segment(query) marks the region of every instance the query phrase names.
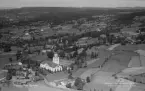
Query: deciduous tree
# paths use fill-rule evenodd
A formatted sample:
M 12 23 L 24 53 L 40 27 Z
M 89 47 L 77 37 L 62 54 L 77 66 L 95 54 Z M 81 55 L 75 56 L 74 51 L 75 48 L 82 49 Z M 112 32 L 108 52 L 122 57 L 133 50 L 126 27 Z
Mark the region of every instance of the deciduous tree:
M 86 80 L 87 83 L 91 82 L 90 81 L 90 77 L 87 77 Z

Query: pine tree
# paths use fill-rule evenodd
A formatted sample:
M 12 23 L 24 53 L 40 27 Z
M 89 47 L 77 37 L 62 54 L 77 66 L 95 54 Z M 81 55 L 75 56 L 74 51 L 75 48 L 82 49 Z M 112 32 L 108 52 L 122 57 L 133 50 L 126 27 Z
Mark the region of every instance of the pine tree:
M 68 79 L 73 79 L 72 74 L 71 72 L 68 76 Z
M 96 57 L 94 58 L 97 58 L 97 54 L 96 51 L 94 56 Z

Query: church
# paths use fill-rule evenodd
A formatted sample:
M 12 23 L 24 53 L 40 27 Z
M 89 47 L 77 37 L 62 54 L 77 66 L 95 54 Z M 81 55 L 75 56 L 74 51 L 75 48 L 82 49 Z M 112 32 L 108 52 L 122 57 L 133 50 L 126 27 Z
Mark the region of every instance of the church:
M 60 63 L 60 59 L 57 53 L 55 53 L 52 61 L 44 61 L 40 64 L 40 68 L 43 68 L 53 73 L 58 72 L 59 72 L 63 71 L 64 65 L 61 65 Z M 67 71 L 68 70 L 71 68 L 67 67 Z

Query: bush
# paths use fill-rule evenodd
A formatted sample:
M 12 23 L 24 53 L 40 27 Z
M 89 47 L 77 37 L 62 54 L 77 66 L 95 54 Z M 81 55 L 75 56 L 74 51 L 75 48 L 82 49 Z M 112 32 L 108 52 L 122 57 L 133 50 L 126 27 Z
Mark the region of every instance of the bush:
M 68 77 L 68 79 L 73 79 L 72 74 L 71 72 Z
M 71 83 L 70 83 L 66 85 L 67 88 L 71 88 Z
M 11 80 L 12 78 L 12 74 L 10 73 L 8 73 L 6 77 L 6 80 Z

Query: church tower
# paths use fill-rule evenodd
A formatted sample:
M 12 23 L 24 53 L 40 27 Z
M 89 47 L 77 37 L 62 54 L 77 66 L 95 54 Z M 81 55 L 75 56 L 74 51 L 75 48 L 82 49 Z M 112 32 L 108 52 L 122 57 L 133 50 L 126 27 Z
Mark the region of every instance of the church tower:
M 53 59 L 53 63 L 55 63 L 59 65 L 59 57 L 57 53 L 55 53 Z

